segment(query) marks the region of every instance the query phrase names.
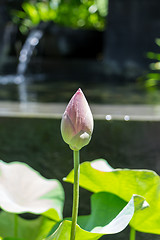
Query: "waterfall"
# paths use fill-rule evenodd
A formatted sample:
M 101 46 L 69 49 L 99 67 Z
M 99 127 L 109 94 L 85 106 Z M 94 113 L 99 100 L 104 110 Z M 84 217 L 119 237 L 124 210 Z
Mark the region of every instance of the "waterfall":
M 19 99 L 21 103 L 26 103 L 28 99 L 27 94 L 27 84 L 26 80 L 25 75 L 27 69 L 35 48 L 38 44 L 43 35 L 43 34 L 42 30 L 36 29 L 35 29 L 31 31 L 26 40 L 20 52 L 19 61 L 19 63 L 17 67 L 17 75 L 15 80 L 18 85 L 19 93 Z
M 43 28 L 42 30 L 38 29 L 33 29 L 29 34 L 20 52 L 19 58 L 19 62 L 17 67 L 17 71 L 16 75 L 10 75 L 0 76 L 0 84 L 4 85 L 11 84 L 15 84 L 18 86 L 19 98 L 20 103 L 27 103 L 28 99 L 27 92 L 27 88 L 26 73 L 27 69 L 35 48 L 38 44 L 43 35 Z
M 19 63 L 17 69 L 17 74 L 20 75 L 24 75 L 26 71 L 32 55 L 35 48 L 38 44 L 40 40 L 43 35 L 43 32 L 40 30 L 32 30 L 28 36 L 20 52 L 19 61 Z

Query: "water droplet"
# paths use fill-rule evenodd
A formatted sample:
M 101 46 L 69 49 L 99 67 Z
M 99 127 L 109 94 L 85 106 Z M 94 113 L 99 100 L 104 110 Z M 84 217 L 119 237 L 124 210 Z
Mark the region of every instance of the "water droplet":
M 108 121 L 112 119 L 112 116 L 110 115 L 106 115 L 106 120 L 108 120 Z
M 31 39 L 30 42 L 30 43 L 32 46 L 36 46 L 39 42 L 38 38 L 35 37 Z
M 125 121 L 129 121 L 130 120 L 130 116 L 126 115 L 125 114 L 124 119 Z
M 22 55 L 27 55 L 27 50 L 26 49 L 22 49 L 20 53 Z
M 19 58 L 20 63 L 21 62 L 25 62 L 27 60 L 27 56 L 22 54 L 21 54 Z

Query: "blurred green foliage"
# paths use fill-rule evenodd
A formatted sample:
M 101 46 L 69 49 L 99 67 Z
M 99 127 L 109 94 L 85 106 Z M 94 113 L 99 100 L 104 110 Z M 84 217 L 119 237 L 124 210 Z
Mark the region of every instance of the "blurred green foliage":
M 28 30 L 38 25 L 42 21 L 46 22 L 49 21 L 53 21 L 58 24 L 74 28 L 85 28 L 94 29 L 102 31 L 105 26 L 108 7 L 108 0 L 37 0 L 30 0 L 22 3 L 22 10 L 12 10 L 13 22 L 19 25 L 19 28 L 22 33 L 27 33 Z
M 154 61 L 150 64 L 150 70 L 151 70 L 150 72 L 146 74 L 145 79 L 145 85 L 149 90 L 156 89 L 160 84 L 160 53 L 148 52 L 147 55 L 148 58 Z M 158 46 L 160 47 L 160 40 L 158 37 L 155 41 Z

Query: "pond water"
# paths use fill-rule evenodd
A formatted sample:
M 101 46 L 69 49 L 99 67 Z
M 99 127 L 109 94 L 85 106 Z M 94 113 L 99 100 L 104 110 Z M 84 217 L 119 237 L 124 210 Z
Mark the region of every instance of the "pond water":
M 71 80 L 62 80 L 52 75 L 38 74 L 33 75 L 29 75 L 25 77 L 27 100 L 30 102 L 67 102 L 76 90 L 80 87 L 84 92 L 87 98 L 90 103 L 111 104 L 160 104 L 160 97 L 159 90 L 148 91 L 140 84 L 138 82 L 118 83 L 111 82 L 106 79 L 106 81 L 87 81 Z M 15 84 L 17 80 L 16 75 L 10 75 L 6 76 L 0 76 L 0 100 L 5 101 L 19 101 L 20 99 L 19 84 Z M 10 82 L 14 81 L 14 83 Z

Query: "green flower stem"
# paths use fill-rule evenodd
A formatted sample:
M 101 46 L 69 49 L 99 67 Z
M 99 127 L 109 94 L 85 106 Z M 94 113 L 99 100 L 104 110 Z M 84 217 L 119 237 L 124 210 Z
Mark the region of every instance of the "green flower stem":
M 74 151 L 74 179 L 73 196 L 73 201 L 72 216 L 72 220 L 71 233 L 70 240 L 75 240 L 76 230 L 77 218 L 78 214 L 79 198 L 79 174 L 80 170 L 78 169 L 80 169 L 79 162 L 79 151 Z
M 130 240 L 136 240 L 136 230 L 134 228 L 130 227 Z
M 18 236 L 18 215 L 16 214 L 14 214 L 14 237 L 17 238 Z

